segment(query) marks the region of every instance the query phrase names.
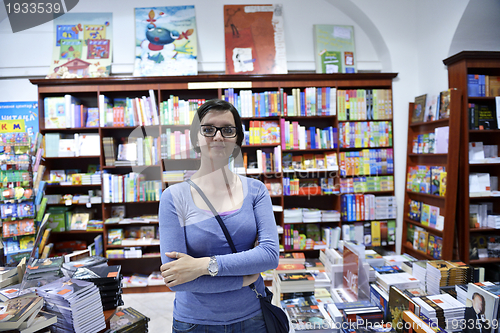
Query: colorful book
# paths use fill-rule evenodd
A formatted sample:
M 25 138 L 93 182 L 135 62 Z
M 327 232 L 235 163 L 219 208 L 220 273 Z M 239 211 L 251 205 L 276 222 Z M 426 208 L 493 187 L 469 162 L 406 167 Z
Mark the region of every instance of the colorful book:
M 224 5 L 224 30 L 226 74 L 287 74 L 287 68 L 285 47 L 283 6 L 279 4 L 273 5 Z
M 357 73 L 357 64 L 355 48 L 354 31 L 354 27 L 346 25 L 335 25 L 317 24 L 313 26 L 314 49 L 315 55 L 316 73 Z

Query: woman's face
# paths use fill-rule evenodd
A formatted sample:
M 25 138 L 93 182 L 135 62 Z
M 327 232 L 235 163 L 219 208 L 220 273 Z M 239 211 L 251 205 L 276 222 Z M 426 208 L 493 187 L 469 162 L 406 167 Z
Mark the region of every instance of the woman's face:
M 226 136 L 232 131 L 227 127 L 235 127 L 234 117 L 230 111 L 209 111 L 203 118 L 201 121 L 201 129 L 198 135 L 198 140 L 200 147 L 202 156 L 208 156 L 212 158 L 222 158 L 227 159 L 232 153 L 236 143 L 237 136 L 229 138 L 223 136 L 221 132 L 223 130 Z M 208 126 L 212 126 L 222 128 L 221 130 L 217 130 L 215 136 L 211 137 L 202 135 L 201 132 L 208 128 Z

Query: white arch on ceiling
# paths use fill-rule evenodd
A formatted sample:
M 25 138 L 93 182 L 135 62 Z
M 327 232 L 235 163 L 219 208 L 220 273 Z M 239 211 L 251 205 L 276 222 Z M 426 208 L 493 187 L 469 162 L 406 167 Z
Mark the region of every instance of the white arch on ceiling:
M 350 0 L 324 0 L 338 9 L 351 18 L 363 31 L 367 35 L 371 41 L 375 51 L 382 66 L 382 72 L 392 72 L 392 62 L 389 50 L 385 41 L 382 35 L 376 26 L 366 14 Z

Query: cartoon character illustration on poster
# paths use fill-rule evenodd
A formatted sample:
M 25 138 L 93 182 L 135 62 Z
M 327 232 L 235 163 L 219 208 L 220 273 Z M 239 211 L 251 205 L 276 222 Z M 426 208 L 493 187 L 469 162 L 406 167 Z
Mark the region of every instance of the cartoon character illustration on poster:
M 184 32 L 180 33 L 176 30 L 172 30 L 156 25 L 157 18 L 155 18 L 154 10 L 150 10 L 147 21 L 149 23 L 146 27 L 146 33 L 145 31 L 146 39 L 140 44 L 143 51 L 142 57 L 147 57 L 147 59 L 155 62 L 156 63 L 160 63 L 164 61 L 166 57 L 175 59 L 179 53 L 192 54 L 192 47 L 188 44 L 190 43 L 189 36 L 193 34 L 193 29 L 189 29 Z M 175 41 L 185 39 L 186 39 L 186 43 L 179 45 L 174 44 Z M 160 12 L 158 16 L 164 16 L 164 12 Z
M 134 75 L 148 76 L 155 75 L 197 75 L 197 42 L 194 6 L 171 6 L 164 7 L 136 8 L 136 47 L 134 71 Z

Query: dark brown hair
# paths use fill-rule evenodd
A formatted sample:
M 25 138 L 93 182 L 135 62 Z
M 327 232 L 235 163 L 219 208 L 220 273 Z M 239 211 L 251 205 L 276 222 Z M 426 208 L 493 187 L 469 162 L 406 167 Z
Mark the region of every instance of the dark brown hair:
M 226 101 L 219 99 L 213 99 L 209 100 L 199 107 L 193 119 L 190 129 L 190 139 L 194 149 L 197 153 L 201 153 L 200 147 L 198 145 L 198 134 L 200 130 L 201 124 L 201 120 L 205 117 L 208 112 L 213 111 L 218 111 L 222 112 L 229 111 L 232 113 L 237 131 L 236 141 L 236 145 L 235 149 L 232 154 L 233 157 L 238 155 L 241 146 L 244 138 L 243 128 L 241 118 L 236 108 L 230 103 Z

